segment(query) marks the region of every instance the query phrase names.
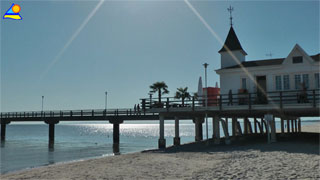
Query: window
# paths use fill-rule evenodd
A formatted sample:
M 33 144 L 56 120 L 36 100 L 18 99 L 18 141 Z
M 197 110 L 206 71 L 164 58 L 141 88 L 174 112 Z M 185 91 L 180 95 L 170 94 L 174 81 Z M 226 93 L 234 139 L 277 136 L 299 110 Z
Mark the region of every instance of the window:
M 284 75 L 283 78 L 284 90 L 290 90 L 290 80 L 289 75 Z
M 246 78 L 242 78 L 242 89 L 247 89 L 246 86 Z
M 301 75 L 299 74 L 300 75 L 295 75 L 295 89 L 299 90 L 300 88 L 301 90 Z
M 282 85 L 281 76 L 275 76 L 276 86 L 276 90 L 282 90 Z
M 293 57 L 292 60 L 293 65 L 294 64 L 298 63 L 302 63 L 303 61 L 303 57 L 301 56 L 296 56 L 298 57 Z
M 308 74 L 303 74 L 303 83 L 306 89 L 307 88 L 308 90 L 309 86 L 309 78 Z
M 319 89 L 320 87 L 319 73 L 315 73 L 315 88 Z

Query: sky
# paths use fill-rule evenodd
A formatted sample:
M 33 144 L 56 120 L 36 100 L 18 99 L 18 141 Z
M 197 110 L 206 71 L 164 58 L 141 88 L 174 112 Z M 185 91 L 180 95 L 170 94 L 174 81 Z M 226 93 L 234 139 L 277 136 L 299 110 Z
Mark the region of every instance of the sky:
M 224 41 L 230 28 L 228 6 L 233 5 L 233 26 L 244 50 L 248 53 L 246 60 L 258 60 L 271 58 L 265 55 L 272 52 L 272 58 L 281 58 L 286 57 L 297 42 L 310 56 L 319 53 L 319 1 L 189 1 L 192 6 L 202 17 L 218 37 L 213 35 L 194 13 L 185 1 L 103 1 L 0 1 L 0 12 L 2 17 L 12 3 L 20 4 L 21 8 L 20 15 L 24 18 L 20 21 L 0 19 L 1 42 L 0 46 L 1 76 L 1 112 L 16 111 L 41 110 L 41 96 L 44 96 L 44 110 L 101 109 L 105 108 L 105 92 L 108 92 L 108 108 L 131 108 L 136 104 L 140 102 L 140 98 L 148 97 L 149 86 L 158 81 L 165 81 L 169 88 L 169 96 L 173 96 L 178 87 L 188 87 L 190 92 L 196 92 L 199 77 L 204 75 L 203 63 L 208 63 L 208 85 L 213 87 L 220 77 L 213 71 L 220 68 L 220 56 L 218 52 L 222 46 L 217 37 Z

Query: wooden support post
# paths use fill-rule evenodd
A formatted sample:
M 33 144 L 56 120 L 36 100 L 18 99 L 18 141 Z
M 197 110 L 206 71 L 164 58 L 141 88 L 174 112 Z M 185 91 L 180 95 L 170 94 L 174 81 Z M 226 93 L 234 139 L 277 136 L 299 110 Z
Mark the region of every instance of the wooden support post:
M 259 132 L 262 133 L 263 131 L 263 129 L 259 121 L 256 121 L 257 125 L 259 129 Z
M 241 126 L 239 121 L 238 120 L 236 126 L 237 124 L 237 135 L 243 136 L 242 135 L 242 131 Z
M 237 121 L 236 117 L 232 117 L 232 136 L 236 136 L 237 135 L 236 131 L 237 133 L 236 129 L 236 125 Z
M 175 134 L 174 141 L 174 145 L 180 145 L 179 129 L 179 119 L 176 115 L 175 120 Z
M 203 140 L 202 124 L 204 122 L 204 118 L 200 117 L 197 117 L 193 119 L 193 121 L 195 124 L 195 141 L 199 141 Z
M 54 148 L 55 134 L 55 124 L 57 124 L 60 122 L 56 120 L 54 121 L 45 120 L 45 123 L 49 125 L 49 130 L 48 134 L 49 142 L 48 147 L 49 145 L 49 149 L 53 149 Z
M 120 152 L 119 146 L 120 140 L 120 124 L 118 123 L 113 123 L 113 154 L 114 152 L 116 154 Z
M 120 144 L 120 124 L 123 123 L 123 120 L 119 119 L 112 119 L 114 120 L 109 120 L 110 123 L 113 124 L 113 152 L 115 155 L 119 154 L 120 150 L 119 146 Z
M 214 129 L 213 134 L 214 144 L 220 144 L 220 122 L 219 124 L 220 119 L 218 115 L 215 115 L 212 120 L 213 120 L 213 131 Z
M 297 123 L 297 119 L 294 119 L 295 129 L 296 134 L 298 132 Z
M 166 146 L 166 139 L 164 137 L 164 116 L 160 115 L 159 118 L 159 127 L 160 137 L 158 141 L 158 148 L 165 148 Z
M 294 123 L 292 118 L 291 121 L 291 132 L 294 133 Z
M 298 132 L 301 132 L 301 120 L 302 119 L 298 118 Z
M 254 133 L 258 134 L 257 133 L 257 121 L 255 116 L 254 118 Z
M 262 117 L 261 119 L 261 130 L 263 130 L 259 132 L 262 134 L 264 134 L 264 121 Z
M 243 134 L 247 135 L 248 133 L 248 124 L 247 117 L 243 118 L 244 127 L 243 125 L 244 129 L 244 133 Z
M 271 114 L 265 114 L 264 118 L 266 122 L 267 131 L 268 139 L 268 143 L 276 142 L 276 136 L 275 121 L 274 116 Z
M 251 123 L 247 117 L 247 119 L 248 133 L 252 134 L 253 133 Z
M 228 126 L 228 117 L 225 118 L 226 127 L 226 131 L 229 132 L 228 129 L 229 129 Z
M 219 119 L 219 120 L 221 123 L 225 136 L 225 144 L 227 144 L 227 145 L 231 143 L 228 130 L 227 125 L 228 127 L 227 122 L 227 117 L 225 122 L 223 119 Z
M 281 116 L 281 134 L 284 134 L 284 120 Z
M 53 124 L 49 124 L 49 147 L 53 147 L 54 143 L 55 129 L 55 124 L 51 123 Z
M 6 123 L 1 123 L 1 141 L 5 141 L 6 131 Z
M 290 121 L 291 120 L 287 119 L 287 124 L 286 122 L 287 126 L 287 133 L 290 133 Z

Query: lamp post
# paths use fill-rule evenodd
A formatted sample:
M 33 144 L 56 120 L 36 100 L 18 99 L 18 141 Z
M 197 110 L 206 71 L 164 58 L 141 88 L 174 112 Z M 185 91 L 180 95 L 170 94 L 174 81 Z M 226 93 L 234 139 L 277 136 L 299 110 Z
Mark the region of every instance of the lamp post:
M 43 117 L 43 108 L 44 100 L 44 96 L 42 96 L 42 100 L 41 111 L 41 117 Z
M 107 111 L 107 90 L 105 93 L 105 111 Z
M 42 106 L 41 110 L 43 113 L 43 106 L 44 100 L 44 96 L 42 96 Z
M 208 106 L 208 91 L 207 87 L 208 89 L 207 84 L 207 68 L 209 64 L 205 63 L 203 65 L 205 69 L 205 85 L 206 89 L 205 94 L 205 100 L 206 112 L 205 116 L 206 120 L 206 137 L 208 140 L 208 119 L 207 112 L 208 108 L 207 110 Z

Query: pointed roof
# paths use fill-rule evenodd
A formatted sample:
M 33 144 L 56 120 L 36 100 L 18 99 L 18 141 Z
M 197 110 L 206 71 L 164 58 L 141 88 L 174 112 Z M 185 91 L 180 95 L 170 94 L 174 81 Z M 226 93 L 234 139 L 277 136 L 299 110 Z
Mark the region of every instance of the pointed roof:
M 243 50 L 241 45 L 234 30 L 232 26 L 231 27 L 229 31 L 228 35 L 225 41 L 224 45 L 220 51 L 217 52 L 221 53 L 219 52 L 224 52 L 228 50 L 225 47 L 225 46 L 229 48 L 231 51 L 236 50 L 242 50 L 246 56 L 248 54 Z

